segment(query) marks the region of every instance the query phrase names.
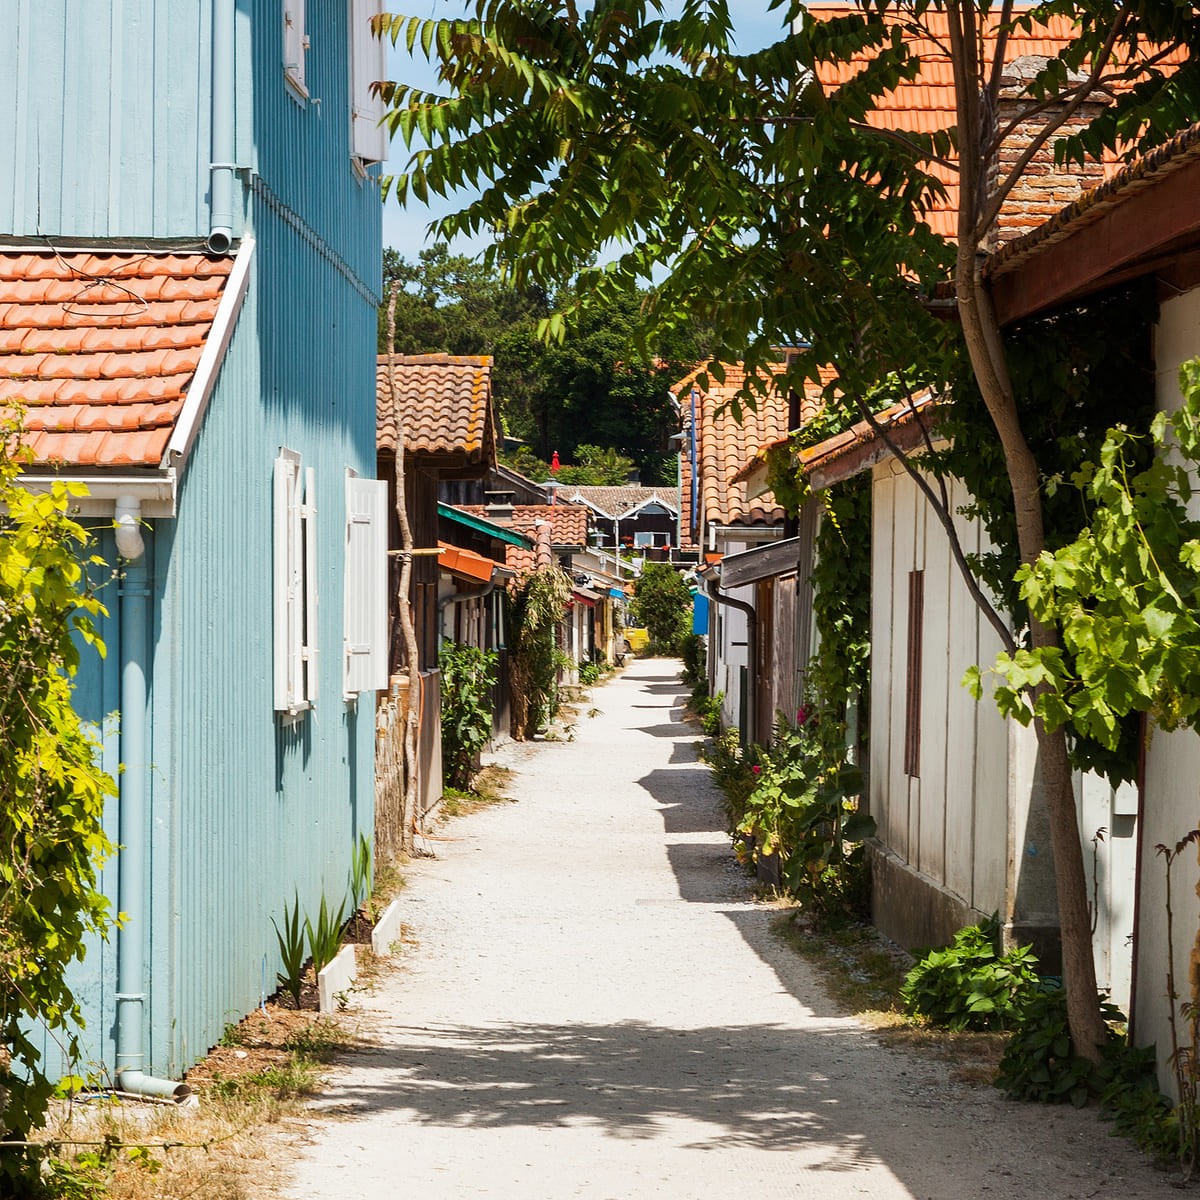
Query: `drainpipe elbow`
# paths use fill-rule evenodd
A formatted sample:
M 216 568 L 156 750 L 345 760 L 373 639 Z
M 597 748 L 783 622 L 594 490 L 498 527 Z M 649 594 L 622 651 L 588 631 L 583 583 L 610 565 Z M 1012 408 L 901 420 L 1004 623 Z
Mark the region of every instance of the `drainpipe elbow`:
M 145 550 L 145 545 L 141 531 L 141 502 L 136 496 L 121 496 L 116 500 L 114 514 L 115 537 L 119 555 L 124 560 L 132 562 L 141 558 Z

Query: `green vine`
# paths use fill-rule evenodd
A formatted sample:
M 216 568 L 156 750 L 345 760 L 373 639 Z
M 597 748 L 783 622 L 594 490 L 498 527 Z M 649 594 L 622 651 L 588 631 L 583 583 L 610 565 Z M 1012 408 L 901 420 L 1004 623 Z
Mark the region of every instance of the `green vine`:
M 558 699 L 557 678 L 560 657 L 557 645 L 557 628 L 570 595 L 570 584 L 565 574 L 556 566 L 547 566 L 532 572 L 520 579 L 508 592 L 508 621 L 510 632 L 510 674 L 512 689 L 512 735 L 515 740 L 527 740 L 555 714 Z
M 846 760 L 847 717 L 853 705 L 858 709 L 859 746 L 854 748 L 859 762 L 868 725 L 866 707 L 869 690 L 871 566 L 871 479 L 865 474 L 838 485 L 823 493 L 824 513 L 817 536 L 815 561 L 811 575 L 814 617 L 819 646 L 809 665 L 807 692 L 816 710 L 823 766 L 837 770 Z
M 1182 408 L 1174 414 L 1155 417 L 1149 436 L 1140 436 L 1121 425 L 1110 429 L 1096 465 L 1087 464 L 1074 475 L 1073 484 L 1091 507 L 1091 521 L 1076 539 L 1017 572 L 1022 598 L 1039 619 L 1060 624 L 1063 649 L 1020 650 L 997 658 L 995 695 L 1001 711 L 1027 723 L 1035 714 L 1054 729 L 1064 725 L 1110 749 L 1119 747 L 1128 718 L 1147 712 L 1161 728 L 1200 727 L 1200 522 L 1188 515 L 1195 473 L 1200 463 L 1200 359 L 1181 367 Z M 982 690 L 982 675 L 976 670 L 967 677 L 977 696 Z M 1170 462 L 1161 455 L 1169 446 L 1173 453 Z
M 497 653 L 447 641 L 439 651 L 439 668 L 441 679 L 441 698 L 440 715 L 445 781 L 448 786 L 462 790 L 469 788 L 478 755 L 487 743 L 492 731 L 493 707 L 491 690 L 496 680 Z
M 113 782 L 97 765 L 97 746 L 72 707 L 72 680 L 80 661 L 79 642 L 104 653 L 91 620 L 105 611 L 87 577 L 86 567 L 104 565 L 98 557 L 84 557 L 91 538 L 69 515 L 72 501 L 83 489 L 56 482 L 49 493 L 33 496 L 15 483 L 20 469 L 19 425 L 11 419 L 0 428 L 0 613 L 0 835 L 0 1122 L 7 1137 L 18 1136 L 41 1122 L 54 1087 L 40 1067 L 41 1053 L 32 1030 L 42 1027 L 59 1039 L 68 1057 L 75 1058 L 82 1013 L 66 979 L 69 965 L 83 956 L 86 936 L 107 931 L 112 922 L 108 901 L 96 888 L 98 867 L 114 849 L 101 828 L 105 798 L 116 793 Z M 0 1193 L 5 1179 L 21 1195 L 26 1170 L 37 1170 L 20 1153 L 0 1155 Z

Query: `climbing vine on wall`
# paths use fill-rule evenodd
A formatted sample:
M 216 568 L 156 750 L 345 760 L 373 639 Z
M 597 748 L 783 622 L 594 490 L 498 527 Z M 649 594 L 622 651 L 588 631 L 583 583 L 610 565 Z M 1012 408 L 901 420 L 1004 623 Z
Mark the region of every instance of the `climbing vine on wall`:
M 96 888 L 98 867 L 113 849 L 101 826 L 105 797 L 115 792 L 112 780 L 97 766 L 97 747 L 72 707 L 72 680 L 80 660 L 80 643 L 104 653 L 91 620 L 104 612 L 85 572 L 102 561 L 87 554 L 90 537 L 68 514 L 77 490 L 56 482 L 48 494 L 33 496 L 15 483 L 20 468 L 19 427 L 12 420 L 0 427 L 0 597 L 0 809 L 0 1133 L 19 1136 L 42 1120 L 53 1086 L 43 1069 L 36 1036 L 47 1029 L 72 1057 L 81 1014 L 66 977 L 70 964 L 82 957 L 87 935 L 106 931 L 112 921 L 108 903 Z M 0 1156 L 0 1194 L 23 1194 L 24 1171 L 37 1169 L 15 1152 Z
M 1152 284 L 1140 283 L 1098 295 L 1067 311 L 1021 323 L 1009 335 L 1009 362 L 1024 429 L 1043 472 L 1047 549 L 1052 552 L 1072 542 L 1089 521 L 1092 502 L 1069 482 L 1086 462 L 1095 460 L 1108 428 L 1120 424 L 1139 431 L 1147 428 L 1155 410 L 1151 339 L 1158 308 Z M 993 548 L 971 560 L 976 573 L 1003 603 L 1018 630 L 1027 622 L 1026 602 L 1016 578 L 1019 564 L 1014 514 L 1002 451 L 987 422 L 982 402 L 965 359 L 953 387 L 954 402 L 939 421 L 938 432 L 952 439 L 949 447 L 930 458 L 936 469 L 963 480 L 974 500 L 963 512 L 982 521 Z M 1071 747 L 1075 767 L 1101 771 L 1115 783 L 1133 778 L 1137 762 L 1137 719 L 1122 719 L 1114 737 L 1100 740 L 1081 729 L 1073 731 Z M 1127 445 L 1131 468 L 1145 466 L 1150 456 L 1150 443 L 1142 438 Z
M 557 566 L 547 566 L 532 572 L 517 581 L 507 594 L 510 641 L 510 674 L 512 690 L 512 736 L 517 740 L 524 740 L 532 736 L 538 728 L 552 717 L 557 706 L 557 677 L 558 665 L 557 628 L 570 595 L 570 584 L 565 574 Z
M 858 705 L 860 739 L 864 739 L 867 731 L 866 708 L 868 694 L 870 646 L 871 491 L 869 475 L 863 475 L 827 490 L 822 497 L 824 509 L 817 537 L 816 558 L 812 573 L 814 621 L 819 643 L 808 669 L 808 689 L 816 706 L 823 760 L 831 767 L 845 761 L 847 718 L 851 705 Z

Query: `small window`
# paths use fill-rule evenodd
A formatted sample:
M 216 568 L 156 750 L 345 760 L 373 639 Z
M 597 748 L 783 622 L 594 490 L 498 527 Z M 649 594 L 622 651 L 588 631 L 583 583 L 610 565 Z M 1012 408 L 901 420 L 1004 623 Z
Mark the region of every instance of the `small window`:
M 920 719 L 922 684 L 923 620 L 923 570 L 909 571 L 905 728 L 904 753 L 904 771 L 907 776 L 918 777 L 920 772 Z
M 350 57 L 352 154 L 365 165 L 386 161 L 390 139 L 387 129 L 380 124 L 385 110 L 382 100 L 372 92 L 372 85 L 387 78 L 386 51 L 383 39 L 373 32 L 371 21 L 383 11 L 382 0 L 350 0 Z
M 634 533 L 634 547 L 654 547 L 656 535 L 661 539 L 663 535 L 657 535 L 653 532 L 639 531 Z
M 388 686 L 387 537 L 388 498 L 386 481 L 360 478 L 348 471 L 346 482 L 346 524 L 344 602 L 344 698 L 354 700 L 361 692 L 381 690 Z
M 283 0 L 283 60 L 285 80 L 304 96 L 308 94 L 305 79 L 305 59 L 309 44 L 305 22 L 305 0 Z
M 302 469 L 299 455 L 284 447 L 275 461 L 273 479 L 274 533 L 273 541 L 274 591 L 274 709 L 286 717 L 295 718 L 314 705 L 318 697 L 317 590 L 315 477 L 312 468 Z

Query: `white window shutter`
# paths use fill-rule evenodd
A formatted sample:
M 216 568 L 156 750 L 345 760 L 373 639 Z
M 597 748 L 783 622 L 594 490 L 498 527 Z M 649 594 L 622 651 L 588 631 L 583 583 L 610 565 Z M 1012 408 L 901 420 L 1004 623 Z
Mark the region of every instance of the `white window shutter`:
M 276 711 L 291 713 L 296 711 L 299 694 L 299 675 L 301 636 L 301 560 L 298 552 L 299 458 L 294 452 L 284 449 L 274 463 L 273 478 L 273 605 L 274 627 L 273 650 L 274 707 Z
M 372 94 L 371 83 L 387 79 L 386 50 L 384 40 L 374 35 L 370 23 L 372 18 L 383 11 L 382 0 L 350 0 L 350 24 L 352 143 L 353 154 L 365 163 L 384 162 L 388 157 L 389 133 L 380 121 L 384 113 L 384 104 L 380 98 Z
M 387 688 L 387 536 L 388 498 L 386 481 L 359 478 L 349 473 L 346 480 L 346 534 L 344 626 L 344 692 L 347 700 L 365 691 L 381 690 Z
M 302 650 L 303 684 L 302 699 L 314 705 L 318 698 L 319 663 L 318 656 L 318 598 L 317 519 L 315 472 L 312 467 L 305 471 L 305 482 L 303 503 L 300 509 L 300 517 L 303 530 L 303 639 Z
M 282 0 L 283 30 L 283 60 L 285 72 L 290 81 L 302 91 L 306 91 L 305 80 L 305 56 L 308 46 L 308 41 L 305 23 L 305 0 Z

